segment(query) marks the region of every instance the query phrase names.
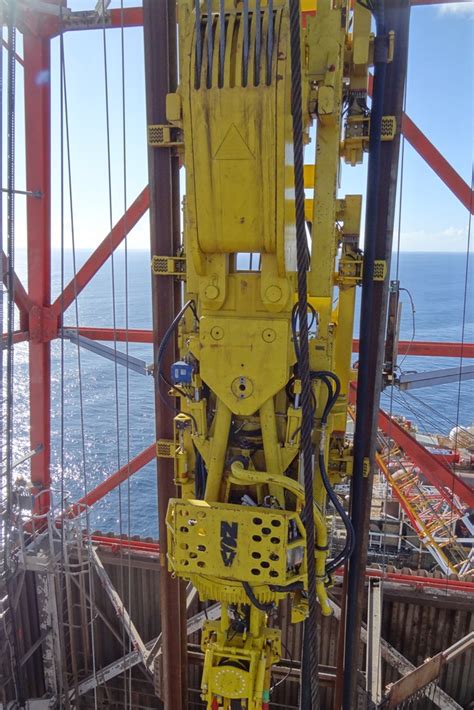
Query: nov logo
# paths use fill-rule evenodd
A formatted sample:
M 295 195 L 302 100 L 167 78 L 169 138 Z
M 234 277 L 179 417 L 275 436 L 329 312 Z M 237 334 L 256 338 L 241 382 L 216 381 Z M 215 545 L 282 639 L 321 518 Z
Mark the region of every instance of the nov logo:
M 222 520 L 221 525 L 220 546 L 221 556 L 225 566 L 230 567 L 233 563 L 236 556 L 237 548 L 238 523 L 229 523 Z

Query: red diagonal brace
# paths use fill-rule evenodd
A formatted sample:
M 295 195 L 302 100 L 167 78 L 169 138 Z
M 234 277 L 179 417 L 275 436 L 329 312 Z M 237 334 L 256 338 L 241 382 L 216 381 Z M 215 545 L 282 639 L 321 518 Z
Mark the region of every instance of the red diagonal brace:
M 379 426 L 385 435 L 393 439 L 414 463 L 419 467 L 426 478 L 443 493 L 440 487 L 446 489 L 450 494 L 458 496 L 462 502 L 470 508 L 474 508 L 474 491 L 447 466 L 442 463 L 439 458 L 434 456 L 395 421 L 380 409 L 379 414 Z M 447 500 L 451 500 L 450 495 Z
M 34 304 L 33 303 L 16 273 L 14 271 L 13 276 L 13 294 L 15 303 L 22 314 L 27 314 L 31 309 Z M 8 286 L 8 259 L 5 253 L 2 251 L 2 258 L 3 280 L 5 286 Z
M 114 473 L 109 476 L 102 482 L 75 503 L 65 512 L 65 516 L 71 518 L 75 517 L 85 510 L 86 506 L 90 507 L 105 496 L 156 457 L 156 445 L 153 444 L 147 448 Z
M 474 192 L 471 188 L 418 127 L 405 112 L 402 116 L 401 132 L 409 143 L 452 192 L 470 213 L 474 213 Z M 369 73 L 368 82 L 368 94 L 372 97 L 373 83 L 373 75 Z M 432 4 L 432 0 L 425 2 L 420 2 L 417 4 Z
M 474 343 L 427 341 L 399 341 L 398 346 L 398 355 L 423 356 L 435 357 L 466 358 L 474 358 Z M 356 353 L 359 352 L 359 340 L 354 338 L 352 351 Z
M 79 294 L 103 265 L 111 254 L 115 251 L 127 235 L 131 231 L 148 209 L 149 203 L 148 187 L 145 187 L 128 209 L 78 272 L 75 279 L 71 280 L 62 293 L 55 301 L 52 307 L 53 314 L 58 316 L 65 312 Z
M 452 503 L 452 496 L 456 495 L 469 508 L 474 508 L 474 490 L 438 458 L 433 455 L 392 418 L 380 409 L 378 419 L 378 426 L 383 433 L 394 440 L 398 445 L 421 471 L 426 478 L 436 487 L 447 502 Z M 348 397 L 351 403 L 355 405 L 356 391 L 356 383 L 352 381 Z
M 470 213 L 474 213 L 474 193 L 471 188 L 454 169 L 446 159 L 407 115 L 403 113 L 401 130 L 406 139 L 410 144 L 427 163 Z

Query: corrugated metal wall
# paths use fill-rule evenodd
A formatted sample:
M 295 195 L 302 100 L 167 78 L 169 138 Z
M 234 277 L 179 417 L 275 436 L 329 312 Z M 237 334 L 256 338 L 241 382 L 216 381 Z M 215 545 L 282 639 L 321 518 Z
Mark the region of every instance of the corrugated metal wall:
M 402 586 L 397 588 L 387 585 L 384 595 L 382 636 L 414 665 L 419 665 L 425 658 L 443 650 L 474 629 L 474 602 L 462 594 L 429 593 Z M 101 557 L 115 587 L 122 594 L 136 626 L 145 643 L 157 637 L 160 631 L 159 566 L 157 559 L 101 551 Z M 122 628 L 106 592 L 94 574 L 95 641 L 94 650 L 97 671 L 129 651 L 128 637 L 123 638 Z M 90 623 L 90 602 L 81 603 L 77 579 L 72 586 L 70 605 L 74 620 L 65 633 L 68 652 L 74 645 L 77 659 L 79 681 L 92 674 L 92 648 L 85 649 L 88 631 L 84 632 L 84 612 Z M 457 659 L 444 670 L 440 686 L 464 708 L 474 697 L 473 651 Z M 17 610 L 17 623 L 20 636 L 20 653 L 24 654 L 39 636 L 33 573 L 27 573 Z M 279 617 L 275 622 L 283 629 L 284 658 L 292 660 L 295 668 L 299 666 L 302 627 L 290 625 L 288 604 L 284 603 L 279 610 Z M 132 708 L 160 708 L 161 704 L 154 694 L 153 682 L 138 665 L 132 671 Z M 100 708 L 130 707 L 129 685 L 121 674 L 99 688 L 97 700 Z M 332 667 L 336 665 L 338 622 L 333 616 L 321 620 L 321 639 L 320 664 Z M 37 650 L 24 667 L 28 697 L 36 697 L 43 692 L 41 651 Z M 272 695 L 272 707 L 290 709 L 298 705 L 298 683 L 289 679 L 277 687 Z M 203 707 L 198 692 L 201 670 L 198 660 L 189 665 L 190 708 Z M 383 661 L 383 686 L 395 680 L 399 674 Z M 322 708 L 331 708 L 332 687 L 322 687 Z M 95 707 L 94 694 L 82 696 L 78 707 Z M 412 707 L 421 709 L 434 707 L 429 700 L 415 702 Z M 5 679 L 10 671 L 2 658 L 0 672 Z M 199 645 L 198 633 L 189 638 L 191 644 Z M 83 574 L 83 588 L 88 591 L 88 576 Z M 68 667 L 72 680 L 72 666 L 69 658 Z M 198 610 L 196 603 L 189 615 Z

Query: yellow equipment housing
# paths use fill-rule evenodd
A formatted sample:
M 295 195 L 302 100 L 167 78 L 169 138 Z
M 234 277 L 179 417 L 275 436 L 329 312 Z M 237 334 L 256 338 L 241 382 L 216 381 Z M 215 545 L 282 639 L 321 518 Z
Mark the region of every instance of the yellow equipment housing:
M 176 457 L 175 478 L 181 497 L 170 501 L 167 518 L 169 571 L 194 583 L 202 600 L 211 599 L 222 603 L 221 621 L 207 623 L 203 629 L 204 669 L 201 692 L 209 708 L 230 708 L 237 698 L 250 710 L 269 707 L 272 666 L 281 654 L 279 630 L 266 626 L 276 602 L 289 595 L 293 600 L 293 621 L 301 621 L 307 614 L 306 535 L 301 516 L 305 498 L 300 473 L 301 387 L 295 368 L 296 237 L 291 101 L 289 0 L 178 0 L 180 86 L 167 100 L 168 126 L 152 127 L 157 145 L 174 145 L 181 154 L 186 174 L 183 246 L 171 266 L 156 254 L 156 278 L 184 278 L 185 300 L 194 302 L 195 314 L 188 308 L 179 325 L 180 359 L 192 370 L 192 381 L 176 382 L 170 394 L 179 398 L 180 413 L 175 422 L 175 438 L 164 455 Z M 354 140 L 353 130 L 345 148 L 342 122 L 345 109 L 348 127 L 367 116 L 364 106 L 370 51 L 370 13 L 357 3 L 352 11 L 349 0 L 319 0 L 316 15 L 306 17 L 302 31 L 303 115 L 306 122 L 305 143 L 315 143 L 304 177 L 314 196 L 306 201 L 311 269 L 308 273 L 309 302 L 315 313 L 310 329 L 310 369 L 334 371 L 341 383 L 341 393 L 322 435 L 320 422 L 326 396 L 320 381 L 314 381 L 314 445 L 322 449 L 332 483 L 351 473 L 350 451 L 344 440 L 352 342 L 355 289 L 361 278 L 361 258 L 358 246 L 361 196 L 336 197 L 341 156 L 354 163 L 361 158 L 366 139 Z M 317 466 L 314 473 L 317 592 L 323 614 L 331 614 L 326 592 L 328 536 L 325 514 L 326 492 Z M 309 129 L 316 122 L 316 138 Z

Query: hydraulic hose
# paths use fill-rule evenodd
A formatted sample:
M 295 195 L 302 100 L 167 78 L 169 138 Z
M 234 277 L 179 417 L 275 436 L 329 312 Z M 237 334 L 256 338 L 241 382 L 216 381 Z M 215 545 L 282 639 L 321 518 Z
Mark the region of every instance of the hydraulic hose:
M 332 560 L 326 566 L 326 574 L 330 574 L 341 564 L 350 557 L 354 549 L 354 532 L 350 518 L 344 509 L 332 487 L 327 473 L 324 455 L 324 443 L 325 433 L 328 417 L 340 394 L 341 387 L 339 378 L 333 373 L 329 371 L 311 371 L 311 378 L 319 379 L 325 384 L 328 391 L 328 399 L 322 415 L 321 422 L 322 434 L 318 462 L 322 481 L 328 496 L 342 520 L 346 530 L 346 541 L 343 550 Z M 335 390 L 332 389 L 331 379 L 335 384 Z
M 371 108 L 365 237 L 361 314 L 360 345 L 357 397 L 357 414 L 354 438 L 354 456 L 352 486 L 352 512 L 351 519 L 356 541 L 349 567 L 348 584 L 348 599 L 354 602 L 347 605 L 343 698 L 343 710 L 353 709 L 354 675 L 358 671 L 353 665 L 354 654 L 359 641 L 359 630 L 357 626 L 357 603 L 362 556 L 362 538 L 364 519 L 365 497 L 367 493 L 367 481 L 364 477 L 364 462 L 371 457 L 374 404 L 371 378 L 377 375 L 370 368 L 370 354 L 377 351 L 379 323 L 373 317 L 374 291 L 374 265 L 376 254 L 378 215 L 378 197 L 381 175 L 381 133 L 386 75 L 388 37 L 386 33 L 385 23 L 384 0 L 377 0 L 373 3 L 376 26 L 373 99 Z

